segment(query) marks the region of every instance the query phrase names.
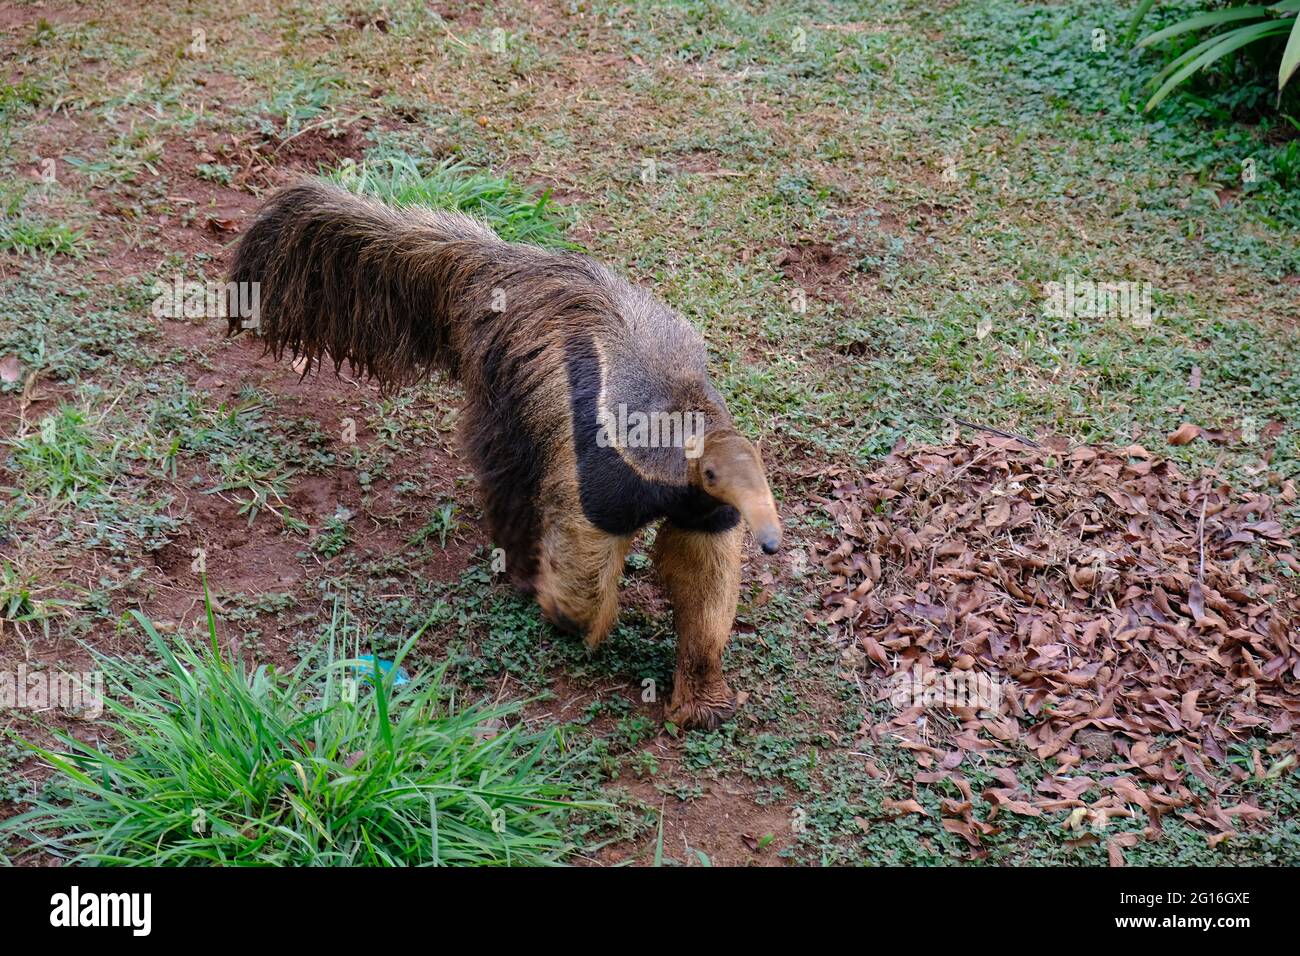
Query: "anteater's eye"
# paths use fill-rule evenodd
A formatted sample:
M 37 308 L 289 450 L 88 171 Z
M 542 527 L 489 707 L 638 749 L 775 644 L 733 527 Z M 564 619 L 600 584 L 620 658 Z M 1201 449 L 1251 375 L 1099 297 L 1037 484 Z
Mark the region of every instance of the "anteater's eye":
M 706 480 L 711 482 L 716 479 L 716 475 L 713 469 L 709 468 L 705 468 L 704 475 Z

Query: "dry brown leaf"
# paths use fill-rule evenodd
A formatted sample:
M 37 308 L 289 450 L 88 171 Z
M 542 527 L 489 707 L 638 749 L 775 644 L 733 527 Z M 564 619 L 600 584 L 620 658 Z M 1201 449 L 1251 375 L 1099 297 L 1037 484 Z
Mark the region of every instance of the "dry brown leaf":
M 1110 867 L 1123 867 L 1127 865 L 1123 852 L 1123 848 L 1129 848 L 1137 844 L 1139 837 L 1136 833 L 1115 834 L 1107 839 L 1107 847 Z
M 915 814 L 928 817 L 926 810 L 914 799 L 898 800 L 884 799 L 881 806 L 886 812 L 891 812 L 896 816 Z
M 1048 441 L 1038 448 L 980 435 L 959 444 L 911 448 L 902 443 L 871 473 L 843 470 L 832 477 L 830 494 L 810 499 L 827 512 L 832 526 L 813 563 L 829 572 L 821 615 L 861 647 L 868 693 L 886 701 L 890 677 L 919 668 L 941 675 L 987 675 L 1001 692 L 993 709 L 937 699 L 899 710 L 863 732 L 914 751 L 924 769 L 913 778 L 919 786 L 949 779 L 962 754 L 1007 753 L 1010 745 L 1058 760 L 1058 771 L 1025 800 L 1013 764 L 992 771 L 1001 786 L 985 793 L 993 815 L 1004 813 L 1077 815 L 1082 793 L 1071 773 L 1108 767 L 1111 790 L 1101 816 L 1147 814 L 1150 832 L 1159 833 L 1159 817 L 1176 807 L 1217 832 L 1256 828 L 1263 818 L 1257 807 L 1207 808 L 1226 780 L 1247 780 L 1248 770 L 1227 771 L 1226 740 L 1264 736 L 1254 771 L 1295 755 L 1300 702 L 1300 589 L 1290 577 L 1266 579 L 1262 567 L 1300 568 L 1292 530 L 1280 509 L 1289 493 L 1242 492 L 1182 476 L 1176 465 L 1136 446 L 1116 450 Z M 1193 795 L 1183 783 L 1193 773 L 1204 785 Z M 958 801 L 941 804 L 967 824 Z

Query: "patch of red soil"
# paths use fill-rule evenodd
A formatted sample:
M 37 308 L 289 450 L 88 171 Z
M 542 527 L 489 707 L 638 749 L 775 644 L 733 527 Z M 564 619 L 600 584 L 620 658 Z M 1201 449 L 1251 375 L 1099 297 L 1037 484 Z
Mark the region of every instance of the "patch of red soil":
M 365 134 L 371 127 L 369 123 L 361 121 L 338 127 L 314 127 L 286 138 L 262 150 L 266 157 L 277 169 L 296 169 L 308 174 L 315 174 L 324 169 L 336 167 L 346 159 L 359 161 L 369 144 Z
M 56 9 L 43 4 L 39 5 L 6 3 L 0 6 L 0 29 L 3 33 L 30 37 L 39 22 L 44 21 L 54 24 L 65 23 L 74 18 L 75 12 Z
M 406 538 L 424 522 L 394 495 L 393 488 L 409 475 L 426 474 L 433 476 L 424 493 L 458 498 L 462 515 L 476 515 L 470 492 L 456 487 L 456 478 L 467 470 L 457 454 L 432 443 L 419 449 L 417 457 L 398 457 L 387 474 L 378 475 L 363 489 L 354 471 L 340 464 L 325 474 L 296 475 L 285 501 L 271 503 L 311 526 L 307 536 L 288 533 L 268 510 L 251 523 L 238 510 L 247 493 L 192 495 L 183 510 L 191 519 L 183 534 L 159 554 L 159 567 L 166 583 L 182 590 L 197 588 L 198 577 L 191 568 L 193 548 L 204 548 L 209 582 L 216 593 L 295 591 L 307 584 L 312 574 L 299 555 L 310 551 L 314 536 L 341 507 L 353 515 L 348 525 L 353 555 L 360 560 L 405 554 L 407 573 L 437 580 L 455 579 L 469 564 L 481 530 L 476 520 L 442 547 L 428 547 L 413 559 Z M 341 461 L 354 447 L 344 439 L 344 418 L 351 419 L 357 447 L 365 447 L 376 438 L 366 423 L 367 411 L 379 403 L 376 387 L 335 376 L 332 370 L 305 376 L 263 354 L 258 341 L 243 335 L 218 347 L 219 371 L 197 375 L 194 384 L 232 402 L 248 386 L 275 397 L 275 416 L 311 420 L 330 440 L 329 448 Z M 188 326 L 210 336 L 214 342 L 220 333 L 214 329 Z M 216 484 L 214 476 L 205 476 L 204 488 Z M 174 323 L 176 331 L 187 328 L 183 323 Z
M 444 0 L 429 3 L 429 8 L 445 21 L 460 28 L 476 28 L 482 21 L 482 5 L 474 2 L 448 2 Z
M 776 263 L 786 277 L 808 293 L 823 299 L 839 301 L 845 297 L 845 287 L 851 266 L 849 256 L 833 243 L 821 241 L 796 243 L 779 254 Z
M 696 852 L 704 852 L 711 866 L 784 866 L 791 863 L 779 853 L 793 841 L 793 817 L 789 807 L 780 805 L 759 805 L 752 785 L 729 778 L 714 780 L 705 787 L 703 794 L 683 800 L 663 794 L 658 788 L 666 783 L 661 774 L 651 778 L 621 778 L 615 784 L 625 787 L 629 795 L 662 813 L 664 855 L 692 866 L 705 865 Z M 657 831 L 638 843 L 614 845 L 597 857 L 602 864 L 615 865 L 631 861 L 641 864 L 653 863 L 659 836 Z

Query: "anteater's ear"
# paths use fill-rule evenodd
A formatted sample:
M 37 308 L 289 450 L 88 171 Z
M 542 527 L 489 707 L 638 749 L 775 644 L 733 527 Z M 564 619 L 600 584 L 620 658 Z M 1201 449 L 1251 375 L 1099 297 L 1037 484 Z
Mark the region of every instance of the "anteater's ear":
M 721 429 L 690 439 L 687 447 L 688 481 L 711 496 L 736 508 L 765 553 L 774 554 L 779 547 L 782 535 L 778 514 L 766 480 L 760 456 L 754 446 L 741 435 L 731 429 Z

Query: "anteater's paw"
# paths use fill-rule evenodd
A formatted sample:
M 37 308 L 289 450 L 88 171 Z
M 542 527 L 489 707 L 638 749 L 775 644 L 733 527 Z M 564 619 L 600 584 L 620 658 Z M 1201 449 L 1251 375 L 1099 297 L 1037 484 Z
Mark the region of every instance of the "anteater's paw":
M 570 617 L 556 605 L 548 605 L 542 605 L 543 616 L 555 627 L 569 634 L 580 634 L 583 630 L 580 624 Z
M 694 694 L 674 694 L 665 713 L 666 720 L 686 729 L 714 730 L 731 718 L 737 710 L 737 699 L 728 686 L 724 683 Z
M 536 580 L 533 576 L 520 573 L 511 573 L 509 576 L 509 581 L 516 593 L 523 597 L 535 597 L 537 593 L 537 585 Z
M 584 643 L 589 652 L 595 652 L 606 639 L 612 630 L 617 617 L 617 605 L 611 602 L 589 620 L 584 632 Z

